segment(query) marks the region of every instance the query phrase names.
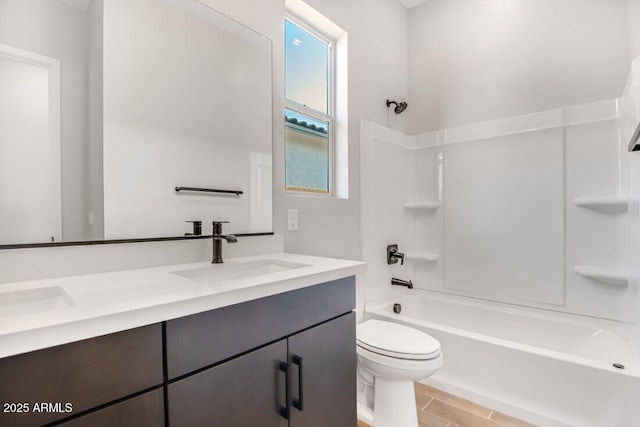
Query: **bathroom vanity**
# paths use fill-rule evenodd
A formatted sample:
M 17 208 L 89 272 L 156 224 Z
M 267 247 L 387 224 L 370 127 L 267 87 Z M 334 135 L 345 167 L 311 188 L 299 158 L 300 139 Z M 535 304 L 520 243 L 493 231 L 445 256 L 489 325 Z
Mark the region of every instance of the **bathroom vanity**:
M 200 263 L 2 285 L 0 304 L 21 304 L 32 313 L 27 314 L 0 315 L 0 347 L 3 353 L 0 362 L 0 400 L 3 404 L 0 425 L 25 426 L 52 424 L 70 426 L 186 426 L 211 425 L 227 427 L 257 425 L 280 426 L 353 426 L 356 418 L 355 295 L 355 274 L 363 270 L 364 263 L 286 254 L 234 259 L 220 266 Z M 33 291 L 58 287 L 73 305 L 55 303 L 53 308 L 33 313 Z M 100 296 L 110 279 L 130 287 L 128 294 Z M 145 286 L 158 292 L 147 296 Z M 39 295 L 42 308 L 46 298 Z

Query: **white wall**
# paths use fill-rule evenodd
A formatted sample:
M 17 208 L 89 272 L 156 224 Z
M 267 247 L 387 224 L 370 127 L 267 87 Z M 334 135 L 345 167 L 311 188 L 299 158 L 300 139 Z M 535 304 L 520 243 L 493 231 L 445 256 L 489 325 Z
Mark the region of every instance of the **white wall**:
M 628 29 L 629 35 L 629 49 L 630 59 L 632 60 L 640 56 L 640 25 L 637 24 L 640 23 L 640 0 L 627 0 Z
M 629 49 L 626 0 L 455 0 L 431 0 L 409 11 L 409 85 L 411 92 L 408 113 L 411 120 L 409 131 L 414 134 L 482 122 L 556 108 L 615 98 L 621 95 L 629 70 Z M 631 27 L 636 27 L 638 21 L 630 16 Z M 630 5 L 636 5 L 638 0 L 630 0 Z

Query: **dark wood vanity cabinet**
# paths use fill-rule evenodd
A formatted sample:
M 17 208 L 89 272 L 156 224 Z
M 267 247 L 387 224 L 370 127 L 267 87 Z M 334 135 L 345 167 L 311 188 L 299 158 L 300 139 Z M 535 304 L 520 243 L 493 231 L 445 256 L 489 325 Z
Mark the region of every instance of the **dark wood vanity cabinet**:
M 161 324 L 156 324 L 23 354 L 0 359 L 0 402 L 3 406 L 0 416 L 0 426 L 38 426 L 59 420 L 163 384 L 162 329 Z
M 295 427 L 354 426 L 356 421 L 356 362 L 355 339 L 355 277 L 349 277 L 165 322 L 20 355 L 0 359 L 0 403 L 30 403 L 30 413 L 0 412 L 0 426 L 25 426 L 58 425 L 72 427 L 91 426 L 158 427 L 201 426 L 239 427 L 252 426 Z M 72 403 L 72 412 L 32 412 L 36 403 Z
M 170 427 L 209 425 L 232 427 L 260 426 L 323 427 L 354 427 L 356 420 L 356 369 L 355 324 L 355 278 L 350 277 L 171 321 L 166 323 L 167 369 L 169 378 L 167 407 Z
M 282 427 L 354 427 L 356 420 L 355 313 L 350 313 L 258 349 L 170 384 L 168 388 L 168 403 L 169 423 L 171 427 L 213 426 L 236 427 L 259 426 Z

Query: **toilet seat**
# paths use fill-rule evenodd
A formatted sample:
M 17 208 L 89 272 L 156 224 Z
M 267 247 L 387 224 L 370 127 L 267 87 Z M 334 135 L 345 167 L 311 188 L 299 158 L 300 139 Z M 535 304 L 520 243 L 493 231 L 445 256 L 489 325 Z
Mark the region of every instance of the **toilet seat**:
M 398 359 L 417 360 L 430 360 L 439 357 L 441 353 L 440 343 L 435 339 L 429 335 L 423 332 L 407 326 L 390 322 L 371 319 L 357 325 L 356 340 L 356 345 L 373 353 L 384 356 Z

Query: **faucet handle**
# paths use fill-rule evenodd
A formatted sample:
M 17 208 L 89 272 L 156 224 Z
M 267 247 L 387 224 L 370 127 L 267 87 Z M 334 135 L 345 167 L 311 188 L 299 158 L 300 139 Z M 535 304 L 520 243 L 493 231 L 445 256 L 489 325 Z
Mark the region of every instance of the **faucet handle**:
M 399 258 L 401 261 L 401 265 L 404 265 L 404 259 L 405 255 L 404 254 L 399 252 L 398 250 L 398 246 L 397 244 L 387 245 L 387 263 L 388 265 L 395 264 L 397 263 Z
M 212 234 L 215 235 L 221 235 L 222 233 L 222 224 L 229 223 L 229 221 L 213 221 L 212 226 L 213 227 Z
M 193 223 L 193 232 L 191 233 L 185 233 L 185 236 L 194 235 L 192 236 L 197 236 L 202 234 L 202 221 L 196 220 L 192 220 L 194 221 L 184 221 L 187 223 Z

